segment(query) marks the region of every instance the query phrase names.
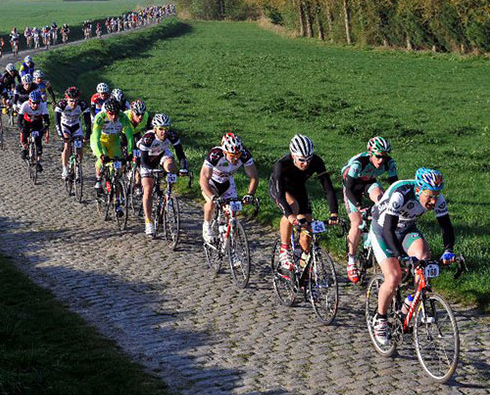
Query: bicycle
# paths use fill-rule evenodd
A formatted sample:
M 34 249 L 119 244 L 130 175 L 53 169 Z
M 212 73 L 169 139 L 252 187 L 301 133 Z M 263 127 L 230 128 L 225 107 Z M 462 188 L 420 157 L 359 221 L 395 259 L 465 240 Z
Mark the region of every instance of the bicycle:
M 4 150 L 5 149 L 4 132 L 3 122 L 1 114 L 0 115 L 0 150 Z
M 371 211 L 372 207 L 365 207 L 360 210 L 362 217 L 362 222 L 359 228 L 361 232 L 357 255 L 358 261 L 359 281 L 355 284 L 360 285 L 366 285 L 367 281 L 368 273 L 371 268 L 374 275 L 379 272 L 379 268 L 377 267 L 375 258 L 369 235 L 372 218 Z M 348 242 L 346 239 L 346 255 L 348 255 Z
M 246 233 L 242 225 L 237 216 L 242 209 L 242 199 L 228 199 L 216 198 L 216 207 L 211 227 L 215 234 L 217 235 L 211 243 L 204 242 L 203 246 L 208 267 L 213 270 L 215 274 L 219 273 L 223 261 L 227 256 L 234 284 L 239 288 L 245 288 L 248 284 L 250 273 L 250 254 L 248 241 Z M 260 199 L 254 198 L 253 204 L 255 208 L 253 216 L 257 215 L 260 209 Z
M 128 173 L 127 195 L 128 199 L 128 204 L 130 209 L 134 216 L 139 217 L 143 214 L 142 201 L 143 191 L 142 189 L 140 173 L 139 159 L 141 156 L 141 152 L 138 148 L 133 148 L 133 159 L 131 163 L 131 169 Z M 139 176 L 140 184 L 136 185 L 137 174 Z
M 446 383 L 454 373 L 458 364 L 460 340 L 456 321 L 449 303 L 439 294 L 432 292 L 429 280 L 439 276 L 440 262 L 433 260 L 424 261 L 420 260 L 406 269 L 402 284 L 415 274 L 419 276 L 419 282 L 411 305 L 406 316 L 401 312 L 404 299 L 401 294 L 401 286 L 398 287 L 389 307 L 388 314 L 388 323 L 391 333 L 388 344 L 384 346 L 378 343 L 374 337 L 373 318 L 378 308 L 378 297 L 379 289 L 384 280 L 383 274 L 377 274 L 370 280 L 367 290 L 365 316 L 370 337 L 377 352 L 384 356 L 388 357 L 394 354 L 398 346 L 403 344 L 405 335 L 413 331 L 413 339 L 418 359 L 424 370 L 435 382 Z M 458 278 L 467 268 L 464 258 L 461 254 L 456 260 L 458 268 L 453 278 Z M 413 329 L 411 326 L 413 320 Z
M 112 212 L 116 220 L 116 225 L 119 230 L 123 230 L 127 227 L 128 213 L 128 206 L 126 196 L 126 189 L 121 176 L 122 162 L 119 158 L 113 158 L 108 162 L 103 164 L 102 178 L 103 180 L 103 188 L 97 191 L 96 199 L 98 215 L 105 221 L 110 221 Z
M 11 43 L 12 51 L 12 57 L 17 57 L 19 48 L 18 45 L 18 41 L 14 41 Z
M 326 232 L 328 221 L 315 220 L 311 221 L 311 231 L 294 225 L 291 237 L 291 247 L 294 252 L 294 270 L 284 274 L 279 260 L 279 251 L 281 243 L 279 237 L 274 244 L 271 261 L 272 277 L 274 290 L 281 304 L 289 307 L 295 303 L 299 292 L 303 289 L 305 302 L 309 300 L 319 321 L 327 325 L 333 321 L 337 313 L 339 296 L 338 291 L 338 282 L 333 260 L 327 251 L 322 251 L 319 245 L 320 235 Z M 305 261 L 301 264 L 302 249 L 299 243 L 300 233 L 304 233 L 311 241 L 311 249 Z M 337 236 L 342 238 L 345 234 L 345 222 L 340 220 L 339 225 L 342 232 Z
M 75 192 L 76 199 L 81 203 L 83 194 L 83 178 L 82 167 L 80 159 L 80 154 L 83 149 L 83 143 L 82 138 L 78 137 L 70 140 L 70 149 L 71 155 L 69 159 L 68 175 L 64 181 L 65 188 L 69 196 L 71 196 L 74 188 Z
M 29 133 L 27 140 L 27 155 L 25 161 L 28 169 L 28 173 L 30 178 L 34 185 L 36 185 L 38 174 L 37 165 L 38 151 L 37 147 L 35 143 L 35 139 L 40 136 L 42 136 L 42 133 L 48 128 L 44 128 L 39 131 L 33 130 Z

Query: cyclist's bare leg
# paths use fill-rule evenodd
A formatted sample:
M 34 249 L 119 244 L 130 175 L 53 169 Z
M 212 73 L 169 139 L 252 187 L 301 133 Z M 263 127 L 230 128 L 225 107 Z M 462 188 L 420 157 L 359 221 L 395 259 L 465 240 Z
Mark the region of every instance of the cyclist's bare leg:
M 163 166 L 164 170 L 168 173 L 172 173 L 176 174 L 178 172 L 177 167 L 173 158 L 168 158 L 164 161 Z
M 384 276 L 384 281 L 379 290 L 378 301 L 378 313 L 384 315 L 386 314 L 392 298 L 402 278 L 402 274 L 398 258 L 392 257 L 384 260 L 380 263 L 380 267 Z
M 211 199 L 206 195 L 203 193 L 204 198 L 205 196 L 206 202 L 204 206 L 204 221 L 209 222 L 211 222 L 213 218 L 213 214 L 215 206 L 215 205 Z
M 382 189 L 378 187 L 374 187 L 369 193 L 369 198 L 375 203 L 377 203 L 381 198 L 384 192 L 383 189 Z
M 299 242 L 301 247 L 303 251 L 309 251 L 310 249 L 310 242 L 311 238 L 306 235 L 307 234 L 301 233 Z M 300 214 L 299 213 L 298 218 L 299 219 L 305 218 L 308 222 L 312 222 L 312 215 L 310 214 Z M 307 229 L 311 231 L 311 227 L 309 225 Z
M 427 242 L 422 237 L 412 242 L 407 252 L 409 256 L 414 256 L 420 260 L 427 260 L 431 258 L 430 250 Z M 415 287 L 416 289 L 419 281 L 419 275 L 415 275 L 414 282 Z
M 293 226 L 289 219 L 283 215 L 280 222 L 280 237 L 282 245 L 289 245 L 290 243 Z M 298 203 L 294 197 L 287 192 L 285 194 L 286 200 L 290 206 L 293 212 L 294 216 L 297 216 L 299 211 L 299 207 Z
M 143 206 L 145 218 L 146 223 L 151 221 L 152 203 L 152 192 L 154 181 L 155 180 L 151 177 L 144 177 L 143 179 L 142 177 L 143 195 Z
M 360 212 L 350 212 L 349 217 L 351 226 L 347 237 L 348 249 L 348 255 L 355 256 L 360 238 L 361 232 L 359 228 L 362 222 L 362 216 Z
M 71 138 L 70 134 L 64 133 L 63 136 L 65 140 L 64 145 L 64 147 L 61 158 L 62 158 L 62 165 L 64 168 L 68 166 L 68 160 L 71 154 L 71 151 L 69 142 Z

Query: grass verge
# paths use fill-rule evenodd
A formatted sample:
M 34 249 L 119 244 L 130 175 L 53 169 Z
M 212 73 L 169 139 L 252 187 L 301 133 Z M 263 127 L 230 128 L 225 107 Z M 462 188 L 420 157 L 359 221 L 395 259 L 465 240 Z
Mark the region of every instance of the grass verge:
M 66 307 L 56 300 L 50 292 L 35 285 L 7 259 L 0 255 L 0 345 L 0 395 L 41 395 L 45 394 L 82 395 L 94 394 L 113 395 L 127 394 L 136 395 L 165 395 L 170 393 L 161 380 L 144 372 L 142 367 L 132 362 L 120 351 L 115 343 L 103 337 L 93 328 L 89 326 L 77 315 L 68 311 Z

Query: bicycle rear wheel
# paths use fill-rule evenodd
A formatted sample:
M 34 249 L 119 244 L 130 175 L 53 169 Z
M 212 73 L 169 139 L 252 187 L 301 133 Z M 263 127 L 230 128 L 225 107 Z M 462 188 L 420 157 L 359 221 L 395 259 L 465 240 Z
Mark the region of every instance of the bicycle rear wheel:
M 69 197 L 70 196 L 72 195 L 73 183 L 74 172 L 72 163 L 70 163 L 68 171 L 68 176 L 65 178 L 64 183 L 65 189 Z
M 328 252 L 322 252 L 314 252 L 313 261 L 310 265 L 310 280 L 308 286 L 310 300 L 313 308 L 319 320 L 326 325 L 330 324 L 334 319 L 337 313 L 339 296 L 338 293 L 338 284 L 333 261 Z
M 441 383 L 445 383 L 451 378 L 455 371 L 458 363 L 460 348 L 459 332 L 455 318 L 449 303 L 440 295 L 433 293 L 427 293 L 415 309 L 414 340 L 417 355 L 420 363 L 427 374 L 435 381 Z
M 29 158 L 28 162 L 29 168 L 29 174 L 32 181 L 34 185 L 36 185 L 38 173 L 37 166 L 37 151 L 36 147 L 32 141 L 29 145 Z
M 126 195 L 126 189 L 123 183 L 119 178 L 112 187 L 115 188 L 114 201 L 114 214 L 116 218 L 117 228 L 122 231 L 126 229 L 128 217 L 128 207 Z M 116 212 L 116 206 L 117 199 L 119 202 L 120 211 Z
M 395 310 L 392 302 L 390 305 L 387 313 L 388 321 L 392 336 L 390 336 L 388 344 L 384 345 L 380 344 L 376 339 L 374 335 L 374 327 L 373 319 L 378 309 L 378 301 L 379 289 L 384 281 L 384 277 L 382 274 L 378 274 L 371 278 L 367 288 L 365 310 L 365 317 L 368 330 L 371 340 L 377 352 L 384 356 L 389 357 L 396 351 L 396 342 L 393 333 L 396 323 L 395 324 L 396 318 L 394 312 Z
M 76 198 L 80 203 L 82 202 L 83 192 L 83 176 L 82 167 L 80 163 L 75 164 L 75 181 L 74 179 L 75 187 L 75 194 Z
M 223 256 L 221 252 L 222 247 L 222 243 L 221 236 L 219 235 L 217 227 L 215 221 L 213 224 L 213 229 L 216 235 L 217 235 L 215 241 L 211 243 L 204 243 L 204 249 L 206 260 L 208 267 L 212 270 L 214 274 L 218 274 L 221 268 L 222 260 L 223 260 Z
M 240 288 L 245 288 L 248 284 L 250 273 L 250 254 L 248 240 L 244 229 L 241 223 L 237 221 L 232 235 L 234 236 L 230 240 L 229 251 L 228 255 L 231 272 L 235 285 Z
M 274 290 L 281 304 L 286 306 L 290 306 L 294 304 L 299 287 L 297 283 L 296 277 L 292 271 L 288 276 L 282 273 L 280 268 L 279 251 L 281 242 L 278 238 L 274 244 L 271 260 L 271 267 Z
M 176 196 L 170 196 L 166 202 L 164 211 L 163 212 L 164 232 L 164 236 L 170 249 L 175 250 L 179 240 L 180 232 L 180 213 L 179 204 L 178 200 Z

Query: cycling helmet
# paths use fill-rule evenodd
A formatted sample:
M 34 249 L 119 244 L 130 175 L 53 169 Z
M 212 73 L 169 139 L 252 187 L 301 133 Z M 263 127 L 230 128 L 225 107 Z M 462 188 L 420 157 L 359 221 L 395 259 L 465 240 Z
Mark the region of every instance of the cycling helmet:
M 80 96 L 80 92 L 78 88 L 74 86 L 67 88 L 65 92 L 65 97 L 68 99 L 78 99 Z
M 444 186 L 443 177 L 440 171 L 426 168 L 420 168 L 416 171 L 415 178 L 416 184 L 421 190 L 425 190 L 440 191 L 442 190 Z
M 133 113 L 138 115 L 143 114 L 146 112 L 146 106 L 144 102 L 140 100 L 137 100 L 132 102 L 130 108 Z
M 98 93 L 109 93 L 109 89 L 110 91 L 108 84 L 107 84 L 103 82 L 98 84 L 96 89 Z
M 41 101 L 41 95 L 39 91 L 37 90 L 32 92 L 29 95 L 29 101 L 32 103 L 38 103 L 38 105 Z
M 372 138 L 368 141 L 367 148 L 368 151 L 373 154 L 380 153 L 387 153 L 391 152 L 391 145 L 387 140 L 380 136 L 377 136 Z
M 243 145 L 241 140 L 238 136 L 231 132 L 228 132 L 222 137 L 221 144 L 223 151 L 233 154 L 238 154 L 243 149 Z
M 289 147 L 292 155 L 295 156 L 303 157 L 306 159 L 310 159 L 313 157 L 314 149 L 313 143 L 309 137 L 300 134 L 296 134 L 291 140 Z
M 44 78 L 44 73 L 40 70 L 35 70 L 33 74 L 33 78 L 35 79 L 40 78 Z
M 170 119 L 166 114 L 160 113 L 159 114 L 155 114 L 155 115 L 152 121 L 152 126 L 157 127 L 170 127 L 171 123 Z
M 24 84 L 31 84 L 33 81 L 33 79 L 31 75 L 29 74 L 24 74 L 21 78 L 21 82 Z
M 32 61 L 32 57 L 28 55 L 24 58 L 24 62 L 27 63 L 31 63 Z
M 122 102 L 125 99 L 123 91 L 120 89 L 117 88 L 113 89 L 111 93 L 111 97 L 116 99 L 118 102 Z
M 118 102 L 113 98 L 109 98 L 104 104 L 104 109 L 106 112 L 119 113 L 120 109 L 120 106 Z
M 15 69 L 15 67 L 13 63 L 8 63 L 6 66 L 6 71 L 11 72 L 13 72 Z

